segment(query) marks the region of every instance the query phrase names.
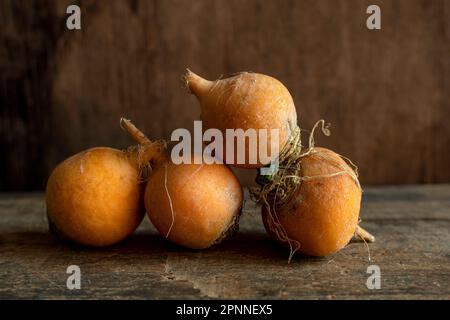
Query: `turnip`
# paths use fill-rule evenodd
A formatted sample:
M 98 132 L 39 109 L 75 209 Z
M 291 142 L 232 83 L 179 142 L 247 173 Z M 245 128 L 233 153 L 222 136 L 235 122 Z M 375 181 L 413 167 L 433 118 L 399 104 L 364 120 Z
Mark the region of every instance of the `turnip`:
M 230 159 L 226 157 L 225 146 L 223 153 L 216 155 L 227 163 L 238 167 L 249 168 L 259 168 L 266 164 L 260 156 L 260 150 L 263 146 L 272 159 L 279 155 L 275 151 L 282 149 L 292 137 L 297 127 L 297 115 L 293 100 L 287 88 L 279 81 L 269 76 L 256 73 L 243 72 L 228 78 L 214 81 L 208 81 L 188 70 L 184 78 L 188 88 L 197 98 L 201 107 L 201 118 L 205 130 L 212 128 L 219 129 L 225 137 L 226 129 L 259 130 L 267 130 L 267 139 L 262 139 L 258 136 L 256 145 L 250 145 L 248 139 L 243 147 L 235 145 L 234 158 Z M 245 155 L 245 163 L 238 163 L 236 157 L 238 153 Z M 255 148 L 256 161 L 250 161 L 250 148 Z M 272 139 L 278 139 L 277 150 L 272 149 Z M 277 137 L 272 136 L 272 129 L 278 129 Z
M 316 124 L 311 133 L 308 148 L 302 149 L 300 137 L 281 153 L 279 170 L 272 176 L 258 176 L 257 180 L 261 188 L 252 191 L 253 197 L 262 204 L 262 218 L 267 231 L 274 239 L 290 248 L 289 261 L 295 252 L 311 256 L 326 256 L 336 252 L 345 246 L 355 234 L 368 242 L 374 241 L 374 237 L 358 225 L 362 190 L 358 180 L 357 171 L 351 167 L 352 163 L 331 150 L 314 146 L 313 134 L 317 126 L 321 123 L 324 134 L 330 135 L 322 120 Z
M 159 154 L 154 156 L 157 161 L 150 159 L 152 171 L 148 178 L 145 193 L 145 206 L 150 220 L 160 233 L 171 241 L 182 246 L 195 249 L 207 248 L 219 242 L 237 229 L 243 198 L 243 193 L 241 185 L 231 170 L 225 164 L 191 164 L 187 163 L 174 164 L 162 149 Z M 121 119 L 122 127 L 142 146 L 147 146 L 150 142 L 129 120 Z M 197 156 L 192 155 L 192 163 Z
M 148 161 L 162 146 L 158 143 L 135 147 L 125 151 L 104 147 L 92 148 L 77 154 L 60 163 L 53 171 L 48 180 L 46 192 L 47 215 L 51 229 L 62 237 L 87 246 L 107 246 L 118 242 L 124 239 L 132 233 L 140 223 L 144 215 L 143 196 L 143 185 L 140 180 L 141 171 L 146 166 Z

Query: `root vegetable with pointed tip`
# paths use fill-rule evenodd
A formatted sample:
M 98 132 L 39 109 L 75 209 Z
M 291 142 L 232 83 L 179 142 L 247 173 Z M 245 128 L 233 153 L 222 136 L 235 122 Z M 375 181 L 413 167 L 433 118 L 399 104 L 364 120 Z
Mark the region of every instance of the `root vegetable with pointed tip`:
M 149 218 L 160 233 L 171 241 L 179 245 L 195 249 L 207 248 L 219 242 L 236 229 L 240 215 L 243 199 L 243 191 L 239 182 L 233 173 L 225 164 L 173 164 L 162 149 L 157 158 L 149 159 L 152 171 L 148 178 L 145 193 L 145 205 Z M 128 120 L 122 118 L 121 123 L 123 128 L 143 147 L 151 142 Z
M 280 206 L 276 206 L 271 210 L 273 215 L 263 206 L 262 211 L 264 225 L 270 234 L 286 244 L 291 240 L 293 249 L 303 254 L 313 256 L 326 256 L 339 250 L 347 244 L 355 233 L 358 223 L 361 199 L 361 191 L 357 183 L 351 176 L 346 173 L 352 170 L 337 154 L 330 150 L 322 148 L 314 148 L 310 155 L 304 157 L 299 165 L 304 179 L 294 193 L 289 201 Z M 277 224 L 284 229 L 286 240 L 276 235 L 281 231 L 277 229 Z
M 322 119 L 314 127 L 309 138 L 309 147 L 302 150 L 301 143 L 289 145 L 293 151 L 284 151 L 280 160 L 279 171 L 268 179 L 258 175 L 257 181 L 260 185 L 260 189 L 251 191 L 254 198 L 262 204 L 262 217 L 266 230 L 274 239 L 290 248 L 289 261 L 296 252 L 306 255 L 322 257 L 335 253 L 347 245 L 351 238 L 355 235 L 368 242 L 372 242 L 376 239 L 358 225 L 361 199 L 362 192 L 356 171 L 339 155 L 331 150 L 314 146 L 313 132 L 321 123 L 323 134 L 330 135 Z M 347 159 L 352 166 L 351 161 Z
M 51 229 L 63 238 L 68 239 L 83 245 L 100 247 L 114 244 L 124 239 L 134 232 L 140 223 L 144 215 L 144 208 L 142 201 L 144 188 L 140 181 L 140 169 L 146 163 L 142 161 L 141 154 L 154 153 L 154 146 L 147 146 L 143 148 L 136 148 L 125 151 L 103 147 L 92 148 L 77 154 L 60 163 L 53 171 L 47 182 L 46 193 L 47 215 Z
M 278 152 L 286 145 L 297 125 L 297 115 L 293 100 L 287 88 L 279 80 L 263 74 L 243 72 L 229 78 L 209 81 L 188 70 L 184 77 L 187 87 L 198 98 L 201 108 L 201 117 L 204 129 L 215 128 L 221 130 L 225 137 L 226 129 L 241 129 L 245 131 L 249 129 L 268 129 L 266 141 L 258 139 L 257 146 L 252 146 L 246 141 L 244 150 L 235 144 L 234 159 L 227 159 L 224 145 L 224 154 L 217 155 L 227 163 L 237 167 L 248 168 L 259 168 L 268 163 L 262 163 L 263 159 L 259 155 L 260 148 L 265 147 L 272 160 L 279 155 L 271 148 L 272 136 L 270 129 L 278 129 Z M 250 161 L 250 150 L 255 147 L 256 162 Z M 238 163 L 237 153 L 245 154 L 245 163 Z

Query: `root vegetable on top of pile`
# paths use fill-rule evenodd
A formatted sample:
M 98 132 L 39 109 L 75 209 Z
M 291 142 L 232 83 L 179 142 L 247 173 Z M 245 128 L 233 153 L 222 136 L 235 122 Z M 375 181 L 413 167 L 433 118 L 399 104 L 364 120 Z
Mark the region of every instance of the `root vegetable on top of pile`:
M 288 90 L 281 82 L 274 78 L 266 75 L 256 73 L 242 72 L 228 78 L 209 81 L 188 70 L 184 77 L 185 82 L 190 92 L 196 96 L 200 104 L 201 110 L 201 118 L 205 130 L 212 128 L 219 129 L 225 137 L 227 129 L 240 129 L 244 130 L 253 129 L 258 131 L 256 146 L 250 145 L 248 139 L 243 148 L 235 143 L 234 158 L 226 158 L 226 146 L 223 147 L 224 152 L 215 156 L 222 158 L 225 163 L 242 168 L 259 168 L 267 164 L 277 157 L 279 152 L 287 143 L 297 128 L 297 113 L 292 97 Z M 260 156 L 261 147 L 267 150 L 268 162 Z M 245 161 L 240 164 L 237 158 L 238 153 L 245 154 Z M 251 147 L 255 150 L 255 161 L 250 160 Z M 266 130 L 267 136 L 258 136 L 262 130 Z M 275 141 L 279 141 L 276 149 L 271 147 Z M 272 133 L 272 129 L 279 130 Z

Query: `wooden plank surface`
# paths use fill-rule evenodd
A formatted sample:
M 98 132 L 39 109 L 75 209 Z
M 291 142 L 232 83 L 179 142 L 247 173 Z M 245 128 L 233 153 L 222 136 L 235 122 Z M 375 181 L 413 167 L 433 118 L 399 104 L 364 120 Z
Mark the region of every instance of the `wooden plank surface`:
M 370 246 L 371 261 L 368 260 L 368 252 L 363 243 L 352 243 L 334 256 L 321 259 L 314 259 L 297 256 L 291 264 L 287 264 L 287 252 L 272 242 L 265 233 L 256 207 L 247 201 L 239 233 L 221 244 L 204 251 L 187 250 L 170 244 L 157 234 L 147 219 L 131 238 L 115 246 L 99 249 L 84 248 L 63 243 L 48 233 L 45 215 L 45 205 L 42 194 L 0 194 L 0 299 L 18 298 L 63 299 L 82 298 L 105 299 L 223 298 L 292 299 L 348 299 L 352 298 L 371 299 L 450 299 L 450 185 L 420 186 L 369 188 L 365 190 L 362 211 L 362 225 L 376 235 L 378 241 Z M 81 290 L 68 290 L 66 268 L 70 265 L 78 265 L 81 269 Z M 379 265 L 381 272 L 381 290 L 369 290 L 366 286 L 368 265 Z

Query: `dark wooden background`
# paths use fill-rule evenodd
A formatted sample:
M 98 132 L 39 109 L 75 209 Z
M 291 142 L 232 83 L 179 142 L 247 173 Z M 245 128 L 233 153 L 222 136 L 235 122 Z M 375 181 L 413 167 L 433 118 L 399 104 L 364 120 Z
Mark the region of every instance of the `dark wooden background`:
M 450 1 L 440 0 L 344 0 L 278 0 L 160 0 L 75 1 L 57 0 L 0 0 L 0 190 L 42 190 L 51 169 L 67 156 L 92 146 L 105 145 L 122 148 L 131 143 L 118 126 L 120 116 L 128 116 L 152 138 L 169 138 L 173 128 L 190 127 L 200 113 L 195 99 L 187 94 L 179 80 L 186 67 L 210 78 L 239 71 L 255 71 L 275 76 L 286 84 L 295 99 L 301 128 L 310 128 L 316 120 L 323 118 L 332 123 L 332 137 L 318 139 L 318 143 L 350 157 L 360 166 L 362 184 L 397 184 L 450 182 L 450 86 L 449 82 L 450 54 Z M 66 6 L 75 2 L 82 7 L 82 31 L 70 31 L 65 28 Z M 382 11 L 382 31 L 369 31 L 365 26 L 368 4 L 378 4 Z M 245 184 L 250 184 L 255 172 L 239 172 Z

